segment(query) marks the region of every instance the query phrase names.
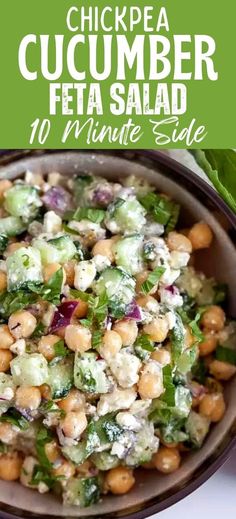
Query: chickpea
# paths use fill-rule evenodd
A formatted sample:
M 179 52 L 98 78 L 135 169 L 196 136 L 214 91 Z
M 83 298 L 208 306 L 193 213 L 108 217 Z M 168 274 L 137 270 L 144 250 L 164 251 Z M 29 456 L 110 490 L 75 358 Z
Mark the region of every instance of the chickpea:
M 86 428 L 87 426 L 87 419 L 84 411 L 69 411 L 66 416 L 61 422 L 61 427 L 65 436 L 70 437 L 68 438 L 76 439 L 80 437 L 80 436 Z
M 51 440 L 53 441 L 46 443 L 44 448 L 45 452 L 46 455 L 50 463 L 52 463 L 52 464 L 56 462 L 60 459 L 60 455 L 61 456 L 59 447 L 56 441 L 55 440 Z
M 41 338 L 38 344 L 38 351 L 49 361 L 51 361 L 55 356 L 55 350 L 54 345 L 61 339 L 56 335 L 48 335 L 41 337 Z
M 188 234 L 188 237 L 192 245 L 193 249 L 194 250 L 206 248 L 209 248 L 211 244 L 213 239 L 213 235 L 212 231 L 208 225 L 204 222 L 199 222 L 195 224 L 194 224 L 192 228 L 190 230 Z
M 151 322 L 151 323 L 144 325 L 143 330 L 145 334 L 147 334 L 152 341 L 160 343 L 164 341 L 166 338 L 169 330 L 169 326 L 168 322 L 166 318 L 159 316 L 161 317 L 154 318 Z
M 56 468 L 52 469 L 54 470 L 52 471 L 54 476 L 58 477 L 62 476 L 64 478 L 68 479 L 74 476 L 76 471 L 75 466 L 70 462 L 66 460 L 63 460 L 60 466 Z
M 28 247 L 29 245 L 29 243 L 23 241 L 21 242 L 14 242 L 9 244 L 4 253 L 4 257 L 6 258 L 13 254 L 15 251 L 23 247 Z
M 0 270 L 0 292 L 4 292 L 7 288 L 7 277 L 6 273 Z
M 70 391 L 66 397 L 59 401 L 57 403 L 58 406 L 67 413 L 71 411 L 79 411 L 83 410 L 86 400 L 85 402 L 85 397 L 83 393 L 82 393 L 78 390 L 74 388 Z
M 90 349 L 91 347 L 91 343 L 92 335 L 89 329 L 80 325 L 75 325 L 71 324 L 66 327 L 65 334 L 65 341 L 69 349 L 73 351 L 82 353 Z
M 138 333 L 138 327 L 135 321 L 130 319 L 124 319 L 115 323 L 113 327 L 113 331 L 117 332 L 120 336 L 122 341 L 122 345 L 125 346 L 132 346 L 134 343 L 137 337 Z
M 113 250 L 114 240 L 112 239 L 102 239 L 97 242 L 94 246 L 92 250 L 92 252 L 93 256 L 97 255 L 101 255 L 106 257 L 111 263 L 114 263 L 115 259 L 114 253 Z
M 0 479 L 7 481 L 15 481 L 20 478 L 21 469 L 23 461 L 22 456 L 17 452 L 12 452 L 10 453 L 4 454 L 0 456 Z
M 46 399 L 47 400 L 51 400 L 52 396 L 51 394 L 51 390 L 49 386 L 46 384 L 42 384 L 44 385 L 39 386 L 39 388 L 42 398 Z
M 75 286 L 74 285 L 74 278 L 75 274 L 74 269 L 76 262 L 75 260 L 71 260 L 63 264 L 63 267 L 65 272 L 66 278 L 66 284 L 67 284 L 71 287 Z
M 201 323 L 204 328 L 209 331 L 213 331 L 217 332 L 222 330 L 224 327 L 226 318 L 223 310 L 220 306 L 214 305 L 208 308 L 203 314 L 201 319 Z
M 25 310 L 19 310 L 11 315 L 8 321 L 9 330 L 15 339 L 26 338 L 30 337 L 34 331 L 37 325 L 37 321 L 35 317 L 29 312 Z
M 222 394 L 223 393 L 209 393 L 211 394 L 206 394 L 202 399 L 199 406 L 199 413 L 206 417 L 212 422 L 217 422 L 221 420 L 225 412 L 226 407 L 225 404 L 224 398 Z
M 155 373 L 146 373 L 144 372 L 140 377 L 138 384 L 138 391 L 140 396 L 142 400 L 158 398 L 163 392 L 163 384 L 162 377 Z
M 133 475 L 133 471 L 126 467 L 121 466 L 112 469 L 108 471 L 105 475 L 105 488 L 109 491 L 113 493 L 118 495 L 125 494 L 131 490 L 135 483 L 135 479 Z
M 62 268 L 60 264 L 58 263 L 51 263 L 47 265 L 43 268 L 43 274 L 44 282 L 47 283 L 52 276 L 59 270 Z
M 13 358 L 13 356 L 10 350 L 2 349 L 0 349 L 0 372 L 5 372 L 9 370 L 10 368 L 10 363 Z
M 6 179 L 2 179 L 4 180 L 0 180 L 0 200 L 2 201 L 4 198 L 4 194 L 7 190 L 11 188 L 13 184 L 12 183 L 12 182 Z
M 104 334 L 102 341 L 102 346 L 100 349 L 100 353 L 105 359 L 111 357 L 115 356 L 120 350 L 122 346 L 122 341 L 121 337 L 116 331 L 112 330 L 106 330 Z
M 236 372 L 236 366 L 233 365 L 229 363 L 217 360 L 213 360 L 210 364 L 209 370 L 211 375 L 212 375 L 218 380 L 226 381 L 230 379 Z
M 148 276 L 150 273 L 150 271 L 146 270 L 143 271 L 139 273 L 135 276 L 136 280 L 136 292 L 138 295 L 141 291 L 141 288 L 142 284 L 146 281 Z
M 9 349 L 11 345 L 15 342 L 15 340 L 10 333 L 9 329 L 7 325 L 3 324 L 4 325 L 0 325 L 0 348 L 3 349 Z
M 7 422 L 4 422 L 0 423 L 0 441 L 7 444 L 12 444 L 14 440 L 15 440 L 18 433 L 13 427 L 12 424 L 11 424 Z
M 203 342 L 199 343 L 198 348 L 199 346 L 199 352 L 200 356 L 204 357 L 210 354 L 216 349 L 217 345 L 217 338 L 214 334 L 213 332 L 206 332 L 205 334 L 203 329 L 204 338 Z
M 172 251 L 186 252 L 190 254 L 191 254 L 192 250 L 192 245 L 190 239 L 182 234 L 175 232 L 177 231 L 173 231 L 168 234 L 167 238 L 167 242 L 168 248 Z
M 158 362 L 163 366 L 165 366 L 171 363 L 171 353 L 165 348 L 159 348 L 161 349 L 156 349 L 151 355 L 151 359 L 152 359 Z
M 181 460 L 181 458 L 179 452 L 177 448 L 171 448 L 163 446 L 159 448 L 158 452 L 154 454 L 153 459 L 156 469 L 165 474 L 169 474 L 175 471 L 179 468 Z
M 38 409 L 40 405 L 41 401 L 41 393 L 38 387 L 30 386 L 26 386 L 28 387 L 18 387 L 16 391 L 15 402 L 17 407 L 25 409 L 34 410 Z
M 78 299 L 78 304 L 73 314 L 73 317 L 75 317 L 78 319 L 80 319 L 86 317 L 88 310 L 88 306 L 87 302 L 84 301 L 80 299 Z

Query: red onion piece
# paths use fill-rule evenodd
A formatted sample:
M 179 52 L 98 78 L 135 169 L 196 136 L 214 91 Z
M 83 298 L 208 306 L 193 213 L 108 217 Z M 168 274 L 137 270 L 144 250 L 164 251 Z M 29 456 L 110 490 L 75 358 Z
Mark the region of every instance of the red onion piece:
M 112 188 L 108 185 L 102 185 L 96 187 L 93 193 L 92 200 L 93 203 L 102 207 L 106 207 L 107 206 L 111 203 L 113 199 L 113 195 Z
M 58 214 L 63 215 L 67 210 L 71 209 L 72 202 L 72 198 L 70 193 L 67 191 L 61 186 L 54 186 L 49 189 L 42 198 L 42 200 L 47 209 L 52 210 Z
M 53 333 L 63 328 L 64 328 L 70 324 L 72 316 L 75 310 L 79 303 L 78 301 L 72 300 L 70 301 L 66 301 L 60 304 L 55 311 L 52 322 L 49 329 L 49 333 Z
M 126 318 L 133 319 L 139 321 L 143 320 L 142 319 L 141 311 L 135 300 L 128 305 L 127 310 L 125 316 Z

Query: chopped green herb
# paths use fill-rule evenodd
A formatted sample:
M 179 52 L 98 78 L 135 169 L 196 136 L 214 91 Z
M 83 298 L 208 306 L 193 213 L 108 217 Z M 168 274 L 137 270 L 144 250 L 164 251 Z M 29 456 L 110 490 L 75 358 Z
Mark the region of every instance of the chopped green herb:
M 168 406 L 172 407 L 175 406 L 175 398 L 176 388 L 173 382 L 172 371 L 172 369 L 170 365 L 166 365 L 163 369 L 163 385 L 165 389 L 165 391 L 161 397 L 161 400 L 165 402 Z
M 25 430 L 29 427 L 29 423 L 27 419 L 22 416 L 15 408 L 10 408 L 6 413 L 1 416 L 0 417 L 0 422 L 6 422 L 16 426 L 20 429 Z
M 36 327 L 32 335 L 31 334 L 31 339 L 36 339 L 41 337 L 46 334 L 46 329 L 42 322 L 39 322 Z
M 154 193 L 149 193 L 144 196 L 139 198 L 140 203 L 144 206 L 148 213 L 150 213 L 154 220 L 161 224 L 165 226 L 167 232 L 169 232 L 175 228 L 179 216 L 180 206 L 174 202 L 161 196 Z
M 236 351 L 227 347 L 226 347 L 219 345 L 218 345 L 215 352 L 215 356 L 217 360 L 224 362 L 229 363 L 233 365 L 236 365 Z
M 97 349 L 101 346 L 102 342 L 102 338 L 103 334 L 102 331 L 98 330 L 94 332 L 92 336 L 92 348 Z
M 5 250 L 8 244 L 8 240 L 9 241 L 7 236 L 3 234 L 0 234 L 0 253 L 3 253 Z
M 105 215 L 105 211 L 101 209 L 88 208 L 84 207 L 82 208 L 78 208 L 74 214 L 73 216 L 73 220 L 82 221 L 80 220 L 86 219 L 91 221 L 94 223 L 101 223 L 104 219 Z
M 14 293 L 3 292 L 0 296 L 0 315 L 3 319 L 7 319 L 10 315 L 32 304 L 36 303 L 38 297 L 34 294 L 23 290 L 19 290 Z
M 63 269 L 61 268 L 54 273 L 50 278 L 46 284 L 37 284 L 30 282 L 27 284 L 29 290 L 39 295 L 42 299 L 57 305 L 60 303 L 60 298 L 62 286 L 63 278 Z
M 199 358 L 192 368 L 192 373 L 193 379 L 200 383 L 200 384 L 204 385 L 206 380 L 207 372 L 207 368 L 205 363 L 203 359 L 201 358 Z
M 147 279 L 141 286 L 141 290 L 144 294 L 148 294 L 152 289 L 158 282 L 165 271 L 165 268 L 163 267 L 157 267 L 154 271 L 149 274 Z
M 62 339 L 60 340 L 53 345 L 55 346 L 53 346 L 56 358 L 59 357 L 63 357 L 67 356 L 70 352 L 69 352 L 68 348 L 66 348 L 63 340 Z
M 154 343 L 148 337 L 148 335 L 144 334 L 140 334 L 137 338 L 135 342 L 134 347 L 140 347 L 145 350 L 149 352 L 151 352 L 155 351 Z

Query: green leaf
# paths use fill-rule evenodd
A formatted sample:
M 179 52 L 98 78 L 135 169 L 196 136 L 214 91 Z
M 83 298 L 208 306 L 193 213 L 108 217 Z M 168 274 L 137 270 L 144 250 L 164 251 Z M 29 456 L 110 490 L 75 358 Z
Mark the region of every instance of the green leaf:
M 148 337 L 148 335 L 144 334 L 142 334 L 137 337 L 137 338 L 134 345 L 134 348 L 139 347 L 149 352 L 151 352 L 155 351 L 154 343 Z
M 46 328 L 43 324 L 42 322 L 39 322 L 36 327 L 32 335 L 31 334 L 31 339 L 36 339 L 41 337 L 46 334 Z
M 0 417 L 0 422 L 6 422 L 16 426 L 20 429 L 25 430 L 29 427 L 29 422 L 14 408 L 10 408 L 7 412 Z
M 61 268 L 50 277 L 49 281 L 45 284 L 37 284 L 30 282 L 28 283 L 27 288 L 33 292 L 39 295 L 42 299 L 52 303 L 56 305 L 60 304 L 60 298 L 62 286 L 63 278 L 63 269 Z
M 0 234 L 0 253 L 3 253 L 5 250 L 8 244 L 8 240 L 9 241 L 7 236 L 3 234 Z
M 139 197 L 139 202 L 144 206 L 148 213 L 150 213 L 153 219 L 157 222 L 165 226 L 166 233 L 174 229 L 177 223 L 179 215 L 180 206 L 174 202 L 159 195 L 151 192 L 142 197 Z
M 37 297 L 33 294 L 22 290 L 18 290 L 17 292 L 13 293 L 4 292 L 4 293 L 0 295 L 0 316 L 5 319 L 6 319 L 13 313 L 24 308 L 33 304 L 37 301 Z
M 42 403 L 39 408 L 39 411 L 46 414 L 49 413 L 54 412 L 52 413 L 57 413 L 61 416 L 59 417 L 64 417 L 65 415 L 66 414 L 64 410 L 60 409 L 53 400 L 49 400 L 47 401 Z
M 204 385 L 206 380 L 207 372 L 207 368 L 203 359 L 201 358 L 199 358 L 192 368 L 192 373 L 193 379 L 200 383 L 200 384 Z
M 102 331 L 98 330 L 94 332 L 92 336 L 92 348 L 100 350 L 99 349 L 100 345 L 101 347 L 102 342 L 102 338 L 103 334 Z
M 174 327 L 171 331 L 170 337 L 171 339 L 172 356 L 175 363 L 181 355 L 184 349 L 184 329 L 181 317 L 177 314 L 176 315 L 176 322 Z
M 236 365 L 236 351 L 227 347 L 224 347 L 220 345 L 218 345 L 215 352 L 215 356 L 217 360 L 224 362 L 229 363 L 233 365 Z
M 198 325 L 198 323 L 201 317 L 201 312 L 198 312 L 193 320 L 189 322 L 189 327 L 190 327 L 193 334 L 196 338 L 198 342 L 202 342 L 204 339 L 204 335 L 200 329 Z
M 54 344 L 53 349 L 54 347 L 55 356 L 56 358 L 60 357 L 61 358 L 66 356 L 71 352 L 65 346 L 64 342 L 62 339 L 60 340 Z M 55 359 L 54 357 L 53 361 Z
M 105 215 L 105 211 L 101 209 L 88 208 L 84 207 L 82 208 L 78 208 L 75 212 L 73 216 L 73 220 L 81 221 L 81 220 L 85 219 L 89 220 L 94 223 L 101 223 L 104 219 Z
M 158 282 L 161 277 L 165 271 L 165 268 L 163 267 L 157 267 L 156 269 L 151 272 L 148 276 L 147 280 L 141 285 L 141 291 L 145 294 L 149 294 L 152 289 Z
M 37 456 L 41 466 L 45 468 L 46 469 L 50 469 L 52 465 L 47 456 L 46 457 L 45 447 L 46 443 L 48 443 L 52 441 L 53 437 L 52 432 L 47 429 L 46 427 L 42 426 L 38 431 L 36 438 L 36 448 Z
M 173 407 L 175 406 L 175 394 L 176 390 L 175 386 L 173 382 L 172 371 L 172 369 L 170 365 L 166 365 L 163 369 L 163 385 L 165 389 L 165 393 L 161 396 L 161 400 L 167 404 L 168 406 Z
M 190 151 L 199 165 L 204 171 L 218 192 L 233 211 L 236 212 L 236 155 L 235 151 L 229 149 L 227 150 L 220 149 L 222 150 L 214 149 L 216 150 L 192 150 Z
M 49 471 L 44 467 L 40 465 L 35 465 L 34 469 L 33 470 L 32 481 L 31 479 L 30 484 L 33 486 L 37 486 L 41 482 L 45 483 L 49 489 L 53 489 L 58 480 L 62 479 L 62 477 L 56 477 L 49 473 Z

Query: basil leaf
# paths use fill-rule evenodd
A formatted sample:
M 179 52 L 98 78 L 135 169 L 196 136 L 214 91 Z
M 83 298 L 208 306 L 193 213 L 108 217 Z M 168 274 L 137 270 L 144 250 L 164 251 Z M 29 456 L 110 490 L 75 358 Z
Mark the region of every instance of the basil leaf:
M 169 232 L 174 229 L 177 223 L 179 215 L 180 206 L 174 202 L 157 194 L 151 192 L 142 197 L 139 197 L 139 201 L 151 215 L 154 220 L 159 223 L 166 227 L 166 232 Z
M 218 345 L 215 352 L 215 356 L 217 360 L 224 362 L 229 363 L 233 365 L 236 365 L 236 351 L 227 347 L 224 347 L 220 345 Z
M 101 209 L 88 208 L 82 207 L 84 208 L 78 208 L 75 212 L 73 216 L 73 220 L 81 221 L 81 220 L 85 219 L 89 220 L 94 223 L 101 223 L 104 219 L 105 215 L 105 211 Z
M 148 294 L 152 289 L 158 282 L 161 277 L 165 271 L 165 268 L 163 267 L 157 267 L 154 271 L 149 274 L 147 279 L 141 286 L 141 290 L 144 294 Z
M 227 150 L 190 150 L 198 164 L 204 171 L 218 192 L 233 211 L 236 212 L 236 155 L 235 151 L 229 149 Z

